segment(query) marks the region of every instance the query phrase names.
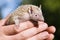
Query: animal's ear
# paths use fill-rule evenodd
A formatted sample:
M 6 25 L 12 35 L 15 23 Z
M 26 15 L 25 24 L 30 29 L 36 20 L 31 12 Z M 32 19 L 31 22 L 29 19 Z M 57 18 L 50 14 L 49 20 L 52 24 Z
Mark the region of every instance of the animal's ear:
M 41 5 L 40 3 L 39 9 L 41 9 Z
M 40 3 L 40 7 L 41 9 L 41 5 Z
M 32 11 L 32 6 L 28 8 L 28 13 L 32 13 L 33 9 Z

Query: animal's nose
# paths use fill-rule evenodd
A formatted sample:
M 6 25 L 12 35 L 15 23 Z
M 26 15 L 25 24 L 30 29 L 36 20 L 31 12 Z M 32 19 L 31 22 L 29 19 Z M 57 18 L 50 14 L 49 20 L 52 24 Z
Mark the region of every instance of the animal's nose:
M 38 20 L 40 21 L 44 21 L 44 17 L 42 17 Z

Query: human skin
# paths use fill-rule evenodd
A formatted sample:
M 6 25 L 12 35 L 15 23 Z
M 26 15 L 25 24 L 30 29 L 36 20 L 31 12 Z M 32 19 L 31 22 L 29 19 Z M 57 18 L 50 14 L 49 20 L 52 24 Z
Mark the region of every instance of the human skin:
M 21 23 L 19 28 L 16 28 L 16 25 L 12 24 L 14 25 L 10 25 L 4 26 L 4 25 L 6 21 L 6 19 L 2 19 L 1 21 L 0 19 L 0 40 L 46 40 L 44 39 L 49 40 L 53 40 L 54 38 L 54 34 L 53 34 L 56 30 L 54 26 L 47 27 L 49 26 L 46 24 L 46 23 L 38 21 L 38 26 L 39 24 L 38 28 L 34 27 L 34 25 L 29 21 Z M 47 31 L 44 31 L 45 30 Z M 42 33 L 42 31 L 43 31 L 43 32 Z

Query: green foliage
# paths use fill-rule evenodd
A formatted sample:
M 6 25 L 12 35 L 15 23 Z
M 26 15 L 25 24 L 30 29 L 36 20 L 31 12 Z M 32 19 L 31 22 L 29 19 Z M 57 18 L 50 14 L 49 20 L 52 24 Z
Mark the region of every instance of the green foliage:
M 46 7 L 51 11 L 53 12 L 57 10 L 60 6 L 59 2 L 60 4 L 60 1 L 56 0 L 58 1 L 54 0 L 45 0 L 45 2 L 43 3 L 45 6 Z

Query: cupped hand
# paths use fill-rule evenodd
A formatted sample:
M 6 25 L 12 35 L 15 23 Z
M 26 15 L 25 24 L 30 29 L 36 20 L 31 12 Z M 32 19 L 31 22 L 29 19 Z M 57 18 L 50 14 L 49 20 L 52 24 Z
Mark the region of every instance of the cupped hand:
M 29 21 L 22 23 L 20 23 L 20 27 L 19 28 L 15 28 L 17 27 L 13 24 L 13 25 L 2 26 L 5 24 L 6 20 L 7 19 L 4 19 L 0 20 L 0 40 L 53 40 L 54 36 L 54 34 L 53 34 L 55 31 L 56 30 L 54 26 L 47 27 L 49 26 L 45 23 L 43 22 L 38 22 L 38 26 L 39 24 L 38 28 L 34 27 L 34 25 Z

